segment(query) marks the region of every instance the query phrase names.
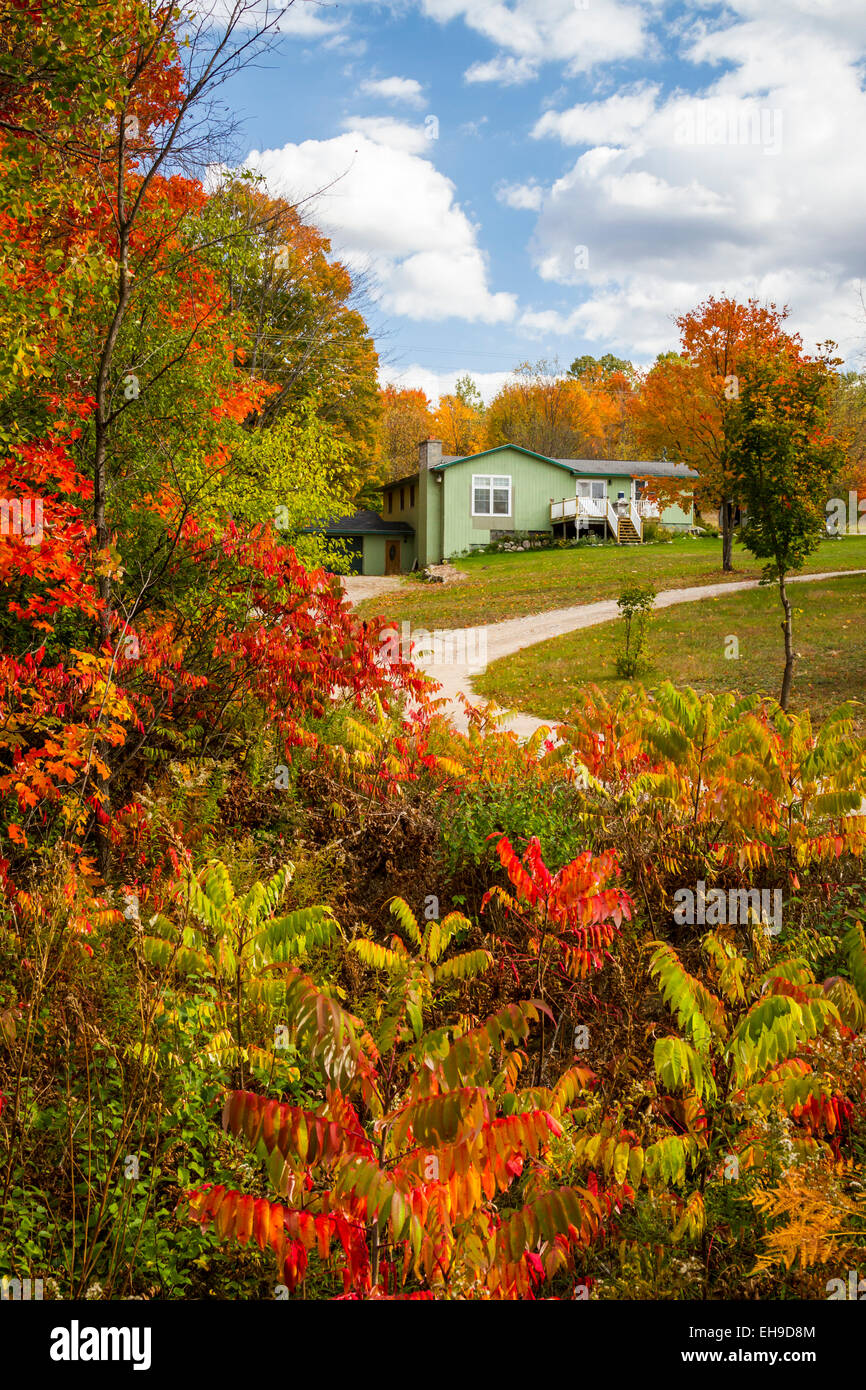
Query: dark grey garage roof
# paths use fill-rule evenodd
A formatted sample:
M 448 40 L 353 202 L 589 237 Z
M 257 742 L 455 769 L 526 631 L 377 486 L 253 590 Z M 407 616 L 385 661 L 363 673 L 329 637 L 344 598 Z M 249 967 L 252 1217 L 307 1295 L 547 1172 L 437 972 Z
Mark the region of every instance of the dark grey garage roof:
M 325 525 L 302 528 L 305 533 L 317 533 L 336 538 L 372 535 L 407 537 L 414 535 L 414 528 L 404 522 L 388 522 L 371 510 L 363 509 L 352 515 L 335 519 Z
M 418 481 L 419 474 L 417 470 L 409 475 L 405 475 L 404 477 L 390 480 L 381 485 L 382 490 L 389 490 L 401 485 L 414 483 Z

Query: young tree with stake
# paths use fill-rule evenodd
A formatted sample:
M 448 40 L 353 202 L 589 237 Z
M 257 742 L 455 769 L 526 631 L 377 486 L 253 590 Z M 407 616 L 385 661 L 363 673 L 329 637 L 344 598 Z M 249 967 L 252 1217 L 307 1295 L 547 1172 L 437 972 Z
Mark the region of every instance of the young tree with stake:
M 827 491 L 842 463 L 843 451 L 829 424 L 835 385 L 833 369 L 841 359 L 830 357 L 834 344 L 821 344 L 818 356 L 795 358 L 784 352 L 775 357 L 753 354 L 749 357 L 738 401 L 731 403 L 728 425 L 730 457 L 747 516 L 740 538 L 755 557 L 766 561 L 762 583 L 777 582 L 783 613 L 785 664 L 779 703 L 787 711 L 794 670 L 793 611 L 786 584 L 788 574 L 799 571 L 825 535 L 825 504 Z

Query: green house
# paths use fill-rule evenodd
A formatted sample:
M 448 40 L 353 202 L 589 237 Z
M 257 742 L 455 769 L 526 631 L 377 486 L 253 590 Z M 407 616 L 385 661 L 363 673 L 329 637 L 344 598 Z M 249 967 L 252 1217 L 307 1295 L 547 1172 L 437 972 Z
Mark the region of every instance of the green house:
M 444 561 L 496 540 L 571 537 L 592 532 L 620 543 L 640 543 L 645 521 L 654 517 L 672 531 L 687 530 L 695 524 L 690 482 L 698 475 L 686 466 L 668 461 L 634 461 L 549 458 L 515 445 L 505 445 L 466 457 L 443 456 L 441 442 L 430 439 L 419 444 L 419 471 L 384 485 L 381 517 L 369 512 L 335 522 L 327 534 L 349 536 L 356 546 L 357 572 L 370 575 L 398 574 Z M 683 479 L 682 493 L 677 504 L 662 507 L 645 497 L 644 478 Z

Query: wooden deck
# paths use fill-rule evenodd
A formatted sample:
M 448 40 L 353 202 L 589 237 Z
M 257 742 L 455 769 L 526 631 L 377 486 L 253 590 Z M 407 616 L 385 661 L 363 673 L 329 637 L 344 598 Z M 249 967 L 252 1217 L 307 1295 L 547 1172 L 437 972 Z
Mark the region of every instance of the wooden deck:
M 642 543 L 644 519 L 658 517 L 659 511 L 657 504 L 646 501 L 635 502 L 630 500 L 614 505 L 608 499 L 588 498 L 573 496 L 558 500 L 550 499 L 550 519 L 553 527 L 562 526 L 564 535 L 572 525 L 576 534 L 581 530 L 596 526 L 600 527 L 619 544 Z

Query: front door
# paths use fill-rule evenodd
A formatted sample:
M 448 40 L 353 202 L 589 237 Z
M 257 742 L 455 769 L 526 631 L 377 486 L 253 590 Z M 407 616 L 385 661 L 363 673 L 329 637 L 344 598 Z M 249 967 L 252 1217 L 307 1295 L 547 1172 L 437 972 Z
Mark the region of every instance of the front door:
M 401 573 L 400 553 L 400 541 L 388 540 L 386 544 L 385 576 L 398 575 Z

